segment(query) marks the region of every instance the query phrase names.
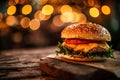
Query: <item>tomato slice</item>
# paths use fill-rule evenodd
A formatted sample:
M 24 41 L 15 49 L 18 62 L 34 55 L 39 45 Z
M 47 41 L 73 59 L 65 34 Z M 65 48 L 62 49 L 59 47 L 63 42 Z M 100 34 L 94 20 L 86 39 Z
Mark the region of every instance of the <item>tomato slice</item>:
M 65 43 L 70 44 L 86 44 L 94 42 L 95 41 L 87 40 L 75 39 L 65 39 Z

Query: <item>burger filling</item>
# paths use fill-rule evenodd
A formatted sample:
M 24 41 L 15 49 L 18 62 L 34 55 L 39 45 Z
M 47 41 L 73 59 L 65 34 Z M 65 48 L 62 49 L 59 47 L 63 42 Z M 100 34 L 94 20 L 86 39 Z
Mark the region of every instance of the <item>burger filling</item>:
M 83 57 L 98 57 L 96 56 L 103 57 L 113 57 L 113 51 L 111 47 L 109 47 L 109 45 L 104 41 L 96 41 L 88 40 L 74 39 L 65 39 L 65 41 L 61 43 L 59 41 L 58 45 L 59 51 L 56 52 L 59 54 L 72 55 L 70 56 L 75 55 L 79 55 Z

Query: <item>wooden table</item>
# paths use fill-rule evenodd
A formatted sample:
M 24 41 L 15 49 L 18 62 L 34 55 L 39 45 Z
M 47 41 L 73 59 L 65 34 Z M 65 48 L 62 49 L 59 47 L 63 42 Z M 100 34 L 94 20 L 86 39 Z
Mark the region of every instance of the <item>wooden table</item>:
M 42 75 L 41 73 L 39 64 L 40 60 L 41 57 L 45 57 L 45 56 L 54 52 L 56 48 L 57 47 L 49 47 L 45 48 L 31 49 L 17 49 L 6 51 L 8 50 L 0 52 L 0 80 L 55 80 L 55 79 L 47 75 L 46 77 L 46 75 Z
M 91 78 L 91 74 L 95 76 L 103 77 L 105 75 L 111 79 L 107 79 L 109 80 L 119 80 L 120 70 L 120 64 L 118 64 L 120 62 L 118 61 L 116 67 L 117 65 L 118 71 L 116 73 L 118 76 L 119 77 L 115 77 L 115 73 L 114 76 L 113 74 L 107 75 L 108 73 L 108 71 L 106 71 L 103 69 L 102 68 L 103 66 L 100 66 L 100 69 L 95 67 L 97 67 L 102 63 L 93 63 L 98 66 L 91 66 L 91 64 L 86 63 L 89 65 L 80 64 L 68 62 L 63 61 L 50 58 L 45 58 L 41 60 L 40 58 L 46 57 L 48 55 L 55 53 L 55 50 L 58 49 L 54 46 L 51 47 L 42 48 L 34 49 L 20 49 L 5 51 L 0 52 L 0 80 L 69 80 L 75 80 L 73 77 L 70 76 L 74 76 L 78 78 L 76 80 L 79 80 L 79 79 L 86 80 L 96 80 L 93 78 Z M 116 58 L 120 59 L 120 55 L 118 55 L 114 57 L 118 57 Z M 119 51 L 115 51 L 115 53 L 120 54 L 120 52 Z M 79 70 L 83 70 L 79 73 L 76 71 L 81 71 Z M 109 64 L 113 64 L 115 62 L 113 62 Z M 105 68 L 107 69 L 108 68 L 104 66 L 104 69 Z M 86 79 L 86 75 L 87 73 L 87 77 Z M 102 72 L 104 73 L 99 73 Z M 91 79 L 88 78 L 90 77 Z M 73 67 L 73 71 L 72 69 Z M 87 70 L 84 70 L 85 69 Z M 84 75 L 81 75 L 82 74 Z

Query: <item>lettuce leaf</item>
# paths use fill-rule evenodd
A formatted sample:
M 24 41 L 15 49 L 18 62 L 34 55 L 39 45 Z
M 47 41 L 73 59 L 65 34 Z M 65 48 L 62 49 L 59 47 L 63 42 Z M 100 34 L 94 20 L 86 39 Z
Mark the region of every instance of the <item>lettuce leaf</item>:
M 56 51 L 57 55 L 62 54 L 69 55 L 73 56 L 71 55 L 81 55 L 85 57 L 105 57 L 109 58 L 107 57 L 114 58 L 113 53 L 114 50 L 113 50 L 111 45 L 110 48 L 108 52 L 96 53 L 91 53 L 89 52 L 85 54 L 86 53 L 80 52 L 76 52 L 72 50 L 70 50 L 63 46 L 62 45 L 59 41 L 58 44 L 58 49 L 60 49 Z

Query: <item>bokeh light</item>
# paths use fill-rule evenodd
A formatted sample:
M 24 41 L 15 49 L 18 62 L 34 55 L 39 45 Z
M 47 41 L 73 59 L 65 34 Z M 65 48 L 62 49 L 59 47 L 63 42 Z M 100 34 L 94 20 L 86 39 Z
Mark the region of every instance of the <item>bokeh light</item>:
M 71 6 L 67 5 L 63 5 L 60 9 L 61 13 L 68 12 L 72 12 L 72 10 Z
M 6 21 L 7 25 L 12 26 L 19 24 L 18 23 L 18 22 L 15 16 L 7 16 Z
M 53 20 L 53 24 L 56 26 L 60 26 L 60 27 L 64 24 L 60 19 L 60 15 L 58 15 L 54 17 Z
M 79 22 L 79 18 L 80 19 L 79 13 L 75 12 L 73 12 L 73 15 L 74 17 L 72 22 L 74 23 L 75 22 Z
M 41 12 L 43 11 L 40 11 L 39 14 L 40 21 L 42 21 L 50 19 L 51 15 L 45 15 Z
M 32 19 L 30 22 L 30 28 L 31 30 L 35 30 L 39 29 L 40 25 L 40 21 L 36 19 Z
M 9 6 L 7 10 L 7 14 L 11 15 L 15 14 L 16 10 L 16 6 Z
M 87 18 L 83 13 L 79 13 L 79 23 L 86 23 L 87 22 Z
M 53 13 L 54 9 L 52 5 L 46 5 L 42 7 L 42 13 L 45 15 L 51 15 Z
M 8 0 L 8 5 L 13 6 L 11 5 L 16 5 L 16 4 L 15 0 Z
M 101 7 L 101 12 L 102 10 L 103 14 L 108 15 L 111 13 L 111 10 L 109 6 L 105 5 Z
M 36 19 L 40 21 L 48 20 L 51 16 L 52 15 L 44 15 L 41 10 L 39 10 L 35 12 L 34 17 Z
M 94 6 L 95 4 L 95 0 L 88 0 L 88 5 L 90 6 Z
M 62 13 L 62 15 L 60 17 L 61 21 L 65 23 L 72 22 L 74 17 L 75 16 L 71 13 L 73 12 L 66 12 Z
M 39 10 L 35 12 L 34 17 L 35 19 L 40 20 L 39 13 L 40 15 L 40 10 Z
M 95 18 L 99 16 L 99 10 L 97 8 L 93 7 L 94 8 L 90 8 L 89 12 L 90 16 L 94 17 Z
M 29 27 L 30 19 L 31 18 L 25 17 L 21 19 L 20 24 L 23 28 L 28 28 Z
M 28 0 L 19 0 L 19 4 L 23 4 Z
M 20 0 L 14 0 L 16 4 L 18 4 Z
M 32 6 L 27 4 L 28 5 L 24 5 L 22 8 L 22 13 L 25 15 L 27 15 L 31 13 L 32 11 Z

